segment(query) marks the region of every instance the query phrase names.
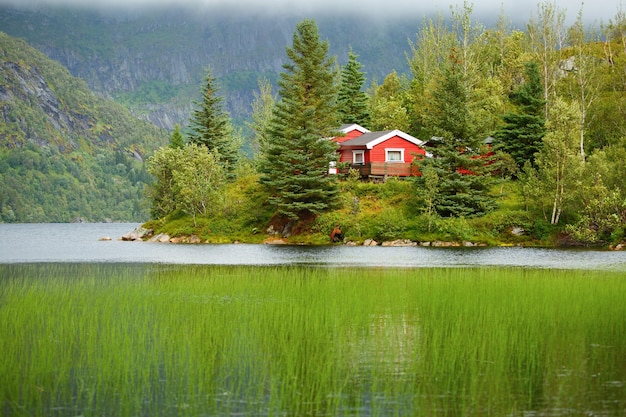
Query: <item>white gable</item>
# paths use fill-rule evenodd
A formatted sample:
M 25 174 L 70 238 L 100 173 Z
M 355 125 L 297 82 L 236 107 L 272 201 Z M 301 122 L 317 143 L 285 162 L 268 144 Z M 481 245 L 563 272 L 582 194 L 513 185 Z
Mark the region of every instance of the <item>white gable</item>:
M 406 133 L 399 130 L 393 130 L 371 141 L 366 144 L 367 149 L 372 149 L 379 144 L 395 136 L 397 136 L 401 138 L 418 146 L 422 146 L 425 142 L 418 139 Z
M 362 133 L 368 133 L 371 131 L 357 124 L 345 124 L 347 125 L 342 125 L 339 130 L 339 132 L 346 134 L 349 132 L 356 130 L 361 132 Z

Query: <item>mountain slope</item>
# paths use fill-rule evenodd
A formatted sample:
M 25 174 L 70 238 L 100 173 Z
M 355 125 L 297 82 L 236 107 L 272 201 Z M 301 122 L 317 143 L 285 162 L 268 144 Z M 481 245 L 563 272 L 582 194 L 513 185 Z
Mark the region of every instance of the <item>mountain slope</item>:
M 227 109 L 237 122 L 250 115 L 253 92 L 258 89 L 257 78 L 263 76 L 275 81 L 286 59 L 285 47 L 291 44 L 294 28 L 302 17 L 237 13 L 221 10 L 202 11 L 171 8 L 133 14 L 79 9 L 45 8 L 30 10 L 0 8 L 0 30 L 23 39 L 69 69 L 72 74 L 85 80 L 91 89 L 104 96 L 112 97 L 132 109 L 134 113 L 161 127 L 172 128 L 174 123 L 186 124 L 208 66 L 220 82 Z M 330 42 L 330 53 L 337 56 L 339 63 L 345 63 L 350 46 L 358 54 L 370 82 L 375 78 L 381 81 L 392 69 L 402 73 L 408 69 L 405 54 L 409 48 L 407 39 L 415 35 L 422 18 L 396 19 L 392 22 L 355 15 L 316 16 L 321 36 Z
M 70 75 L 68 70 L 22 41 L 0 32 L 0 220 L 7 222 L 64 222 L 82 219 L 90 221 L 117 220 L 135 221 L 147 218 L 145 207 L 141 207 L 143 185 L 149 178 L 143 167 L 143 158 L 158 147 L 167 143 L 168 133 L 132 116 L 128 110 L 112 101 L 100 98 L 88 89 L 84 81 Z

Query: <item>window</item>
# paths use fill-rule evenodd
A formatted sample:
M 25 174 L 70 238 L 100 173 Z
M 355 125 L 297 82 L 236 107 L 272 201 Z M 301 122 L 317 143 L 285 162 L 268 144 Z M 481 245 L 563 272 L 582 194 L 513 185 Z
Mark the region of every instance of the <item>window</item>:
M 385 149 L 386 155 L 386 162 L 404 162 L 404 149 Z
M 362 150 L 357 150 L 353 151 L 353 164 L 358 165 L 363 165 L 364 163 L 364 151 Z

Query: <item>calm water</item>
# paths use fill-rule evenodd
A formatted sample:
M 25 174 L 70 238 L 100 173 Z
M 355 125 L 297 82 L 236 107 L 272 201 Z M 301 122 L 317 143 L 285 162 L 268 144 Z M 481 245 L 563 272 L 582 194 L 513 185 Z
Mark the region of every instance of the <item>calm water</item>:
M 335 266 L 402 267 L 469 266 L 510 266 L 567 269 L 603 269 L 626 270 L 626 252 L 570 249 L 498 248 L 434 248 L 412 247 L 362 247 L 330 246 L 316 247 L 236 244 L 216 245 L 179 245 L 158 243 L 118 241 L 119 237 L 135 228 L 138 224 L 114 224 L 0 224 L 0 263 L 70 262 L 157 263 L 188 264 L 254 265 L 277 265 L 302 264 Z M 100 241 L 104 237 L 110 237 L 112 241 Z
M 622 273 L 612 274 L 606 270 L 626 271 L 626 252 L 514 248 L 458 248 L 235 245 L 183 245 L 119 241 L 119 237 L 135 228 L 138 224 L 0 224 L 0 415 L 67 416 L 113 415 L 268 416 L 272 415 L 415 416 L 626 416 L 625 284 Z M 509 269 L 504 280 L 497 269 L 476 270 L 471 280 L 461 268 L 418 270 L 410 267 L 483 266 L 527 267 L 532 269 Z M 324 268 L 278 268 L 214 267 L 210 265 L 318 265 Z M 325 268 L 334 265 L 372 267 L 362 270 Z M 256 275 L 263 270 L 262 286 Z

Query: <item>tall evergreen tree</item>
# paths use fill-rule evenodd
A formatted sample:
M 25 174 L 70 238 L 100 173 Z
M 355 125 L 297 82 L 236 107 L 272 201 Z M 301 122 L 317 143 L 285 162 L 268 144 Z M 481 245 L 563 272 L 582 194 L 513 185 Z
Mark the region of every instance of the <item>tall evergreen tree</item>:
M 450 66 L 444 70 L 443 78 L 435 89 L 433 112 L 428 118 L 429 128 L 438 139 L 432 141 L 435 145 L 431 151 L 434 157 L 421 159 L 418 163 L 424 173 L 432 169 L 431 176 L 438 178 L 437 191 L 431 202 L 438 214 L 445 217 L 460 216 L 470 217 L 484 215 L 495 207 L 495 202 L 489 191 L 492 181 L 491 176 L 488 172 L 488 160 L 481 155 L 483 139 L 471 137 L 471 116 L 468 109 L 468 93 L 464 86 L 462 68 L 453 54 Z M 422 177 L 417 179 L 419 193 L 425 192 L 426 178 Z
M 525 64 L 525 80 L 511 95 L 510 100 L 516 107 L 518 111 L 506 113 L 503 117 L 505 124 L 494 136 L 498 148 L 511 155 L 521 170 L 527 161 L 534 163 L 535 154 L 540 150 L 545 130 L 545 119 L 543 91 L 543 87 L 538 65 L 534 62 Z
M 189 136 L 190 143 L 206 146 L 209 151 L 218 154 L 221 162 L 232 176 L 238 161 L 239 152 L 228 114 L 222 109 L 222 97 L 217 94 L 216 79 L 212 77 L 210 69 L 208 69 L 202 94 L 202 101 L 195 103 L 197 107 L 193 112 L 191 119 L 191 132 Z
M 270 203 L 274 205 L 278 214 L 291 219 L 296 219 L 320 213 L 332 207 L 337 194 L 336 177 L 328 174 L 330 161 L 335 160 L 336 144 L 324 138 L 335 136 L 339 123 L 336 106 L 334 59 L 327 57 L 329 45 L 327 41 L 321 41 L 315 21 L 306 19 L 299 23 L 293 36 L 293 45 L 286 50 L 290 62 L 283 65 L 284 71 L 280 74 L 279 85 L 280 100 L 276 103 L 262 152 L 263 158 L 260 168 L 262 174 L 261 180 L 271 193 Z
M 356 123 L 365 127 L 369 127 L 370 117 L 368 102 L 368 97 L 363 88 L 365 81 L 365 74 L 359 70 L 364 66 L 357 60 L 358 56 L 350 49 L 347 64 L 341 69 L 341 82 L 339 88 L 337 101 L 340 120 L 343 123 Z

